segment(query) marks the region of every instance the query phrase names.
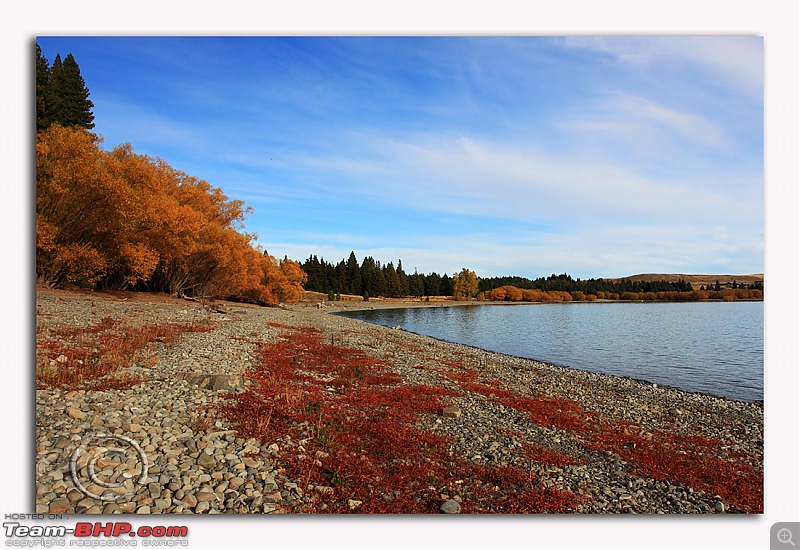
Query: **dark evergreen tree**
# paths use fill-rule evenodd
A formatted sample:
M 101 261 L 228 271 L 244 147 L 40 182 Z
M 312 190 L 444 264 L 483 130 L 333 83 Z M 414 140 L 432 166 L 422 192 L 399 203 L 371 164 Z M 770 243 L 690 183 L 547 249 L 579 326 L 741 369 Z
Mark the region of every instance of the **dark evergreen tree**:
M 399 297 L 398 284 L 398 280 L 396 271 L 392 262 L 389 262 L 383 269 L 387 290 L 387 297 Z
M 414 274 L 408 277 L 409 295 L 416 297 L 420 297 L 425 295 L 425 291 L 424 278 L 415 270 Z
M 370 257 L 365 257 L 361 265 L 360 271 L 361 275 L 362 295 L 366 294 L 370 296 L 377 296 L 374 288 L 376 273 L 376 267 L 375 260 Z
M 407 274 L 404 271 L 402 267 L 402 261 L 398 259 L 398 266 L 396 271 L 397 279 L 397 297 L 404 297 L 410 295 L 409 288 L 409 283 Z
M 334 276 L 332 280 L 332 289 L 337 294 L 349 294 L 349 290 L 347 283 L 346 265 L 344 260 L 341 260 L 336 266 L 334 272 Z
M 441 276 L 434 272 L 433 272 L 424 277 L 425 296 L 438 296 L 442 294 L 440 289 L 441 283 Z
M 452 296 L 454 291 L 454 284 L 452 279 L 445 273 L 441 278 L 440 289 L 440 295 L 447 296 Z
M 362 280 L 361 270 L 353 250 L 351 253 L 346 263 L 346 269 L 347 289 L 349 294 L 358 295 L 363 295 Z
M 378 265 L 375 272 L 375 276 L 373 284 L 373 290 L 370 295 L 379 296 L 385 297 L 388 296 L 388 286 L 383 269 Z
M 88 129 L 94 128 L 92 109 L 94 105 L 89 98 L 89 91 L 80 73 L 79 67 L 72 54 L 68 54 L 63 62 L 58 54 L 50 70 L 50 76 L 45 95 L 45 112 L 48 126 L 53 123 L 68 127 L 77 126 Z
M 49 125 L 49 121 L 46 114 L 46 103 L 45 98 L 47 91 L 50 73 L 49 63 L 42 53 L 40 46 L 36 43 L 36 52 L 37 56 L 36 63 L 36 131 L 45 130 Z

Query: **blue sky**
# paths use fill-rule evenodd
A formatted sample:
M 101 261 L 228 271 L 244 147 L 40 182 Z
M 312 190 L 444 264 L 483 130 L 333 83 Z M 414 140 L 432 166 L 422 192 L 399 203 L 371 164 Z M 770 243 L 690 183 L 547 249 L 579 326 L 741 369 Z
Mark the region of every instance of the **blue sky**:
M 183 37 L 38 37 L 47 60 L 73 53 L 95 103 L 95 131 L 104 136 L 106 148 L 129 141 L 136 152 L 162 158 L 174 167 L 205 180 L 254 208 L 245 226 L 271 254 L 303 260 L 313 253 L 335 262 L 354 250 L 359 260 L 368 254 L 384 262 L 402 260 L 406 271 L 451 273 L 468 266 L 481 276 L 514 275 L 533 277 L 565 272 L 581 278 L 623 276 L 638 273 L 761 273 L 764 269 L 763 39 L 757 36 L 679 37 Z

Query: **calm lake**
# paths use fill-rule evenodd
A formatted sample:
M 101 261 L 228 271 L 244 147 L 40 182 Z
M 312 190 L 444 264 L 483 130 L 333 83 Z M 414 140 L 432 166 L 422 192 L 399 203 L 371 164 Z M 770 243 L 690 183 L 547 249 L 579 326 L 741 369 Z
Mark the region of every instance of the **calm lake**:
M 763 302 L 708 302 L 704 303 L 585 303 L 486 305 L 397 309 L 382 309 L 340 313 L 345 316 L 391 327 L 400 325 L 405 330 L 492 351 L 590 371 L 636 378 L 689 391 L 706 393 L 743 401 L 763 400 Z

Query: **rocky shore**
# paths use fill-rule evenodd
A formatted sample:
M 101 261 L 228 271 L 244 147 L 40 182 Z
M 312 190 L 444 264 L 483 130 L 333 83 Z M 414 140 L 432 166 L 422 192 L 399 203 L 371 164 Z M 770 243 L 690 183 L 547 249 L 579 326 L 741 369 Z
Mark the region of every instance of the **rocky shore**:
M 763 408 L 758 404 L 738 402 L 493 353 L 329 314 L 335 308 L 365 306 L 355 303 L 321 307 L 310 302 L 275 308 L 230 303 L 204 304 L 160 295 L 41 290 L 37 291 L 36 513 L 339 513 L 404 512 L 401 501 L 430 512 L 457 513 L 559 512 L 566 513 L 761 513 L 763 506 Z M 365 396 L 380 396 L 407 388 L 427 388 L 439 401 L 421 399 L 407 428 L 422 442 L 436 442 L 424 458 L 428 477 L 418 481 L 376 475 L 380 457 L 367 444 L 352 446 L 348 430 L 357 430 L 357 417 L 376 427 L 402 409 L 415 398 L 370 407 L 371 418 L 351 409 Z M 284 360 L 307 395 L 297 419 L 272 417 L 286 394 L 267 395 L 272 367 Z M 115 364 L 88 385 L 62 376 L 110 362 L 101 355 L 120 352 Z M 254 395 L 272 399 L 268 415 L 251 414 Z M 332 368 L 337 354 L 357 367 L 346 378 L 342 366 Z M 323 412 L 343 421 L 335 425 L 309 422 L 312 413 L 323 419 Z M 412 463 L 393 456 L 388 470 L 410 468 Z M 368 307 L 398 307 L 396 303 L 370 302 Z M 142 347 L 124 347 L 145 333 Z M 139 446 L 121 451 L 129 438 Z

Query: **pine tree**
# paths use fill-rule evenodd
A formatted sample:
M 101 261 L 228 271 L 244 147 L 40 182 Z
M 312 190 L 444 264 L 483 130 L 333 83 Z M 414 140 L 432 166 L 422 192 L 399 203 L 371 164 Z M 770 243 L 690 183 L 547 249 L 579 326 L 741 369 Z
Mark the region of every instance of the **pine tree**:
M 352 250 L 346 264 L 346 275 L 349 294 L 359 295 L 363 295 L 362 279 L 361 268 L 360 268 L 355 255 Z
M 392 262 L 390 262 L 384 267 L 383 272 L 386 284 L 387 293 L 385 294 L 389 297 L 399 297 L 397 273 Z
M 397 283 L 397 287 L 396 291 L 398 297 L 405 297 L 410 294 L 408 276 L 404 271 L 402 265 L 402 261 L 398 259 L 398 266 L 396 271 Z
M 372 290 L 370 295 L 377 296 L 382 296 L 384 297 L 388 295 L 388 289 L 386 280 L 383 269 L 376 267 L 375 275 Z
M 36 63 L 36 127 L 37 131 L 45 129 L 50 125 L 46 115 L 46 104 L 45 97 L 49 81 L 50 71 L 48 60 L 43 55 L 40 46 L 36 43 L 36 52 L 37 56 Z
M 95 105 L 88 99 L 89 91 L 80 73 L 80 69 L 72 54 L 68 54 L 63 62 L 58 54 L 50 70 L 50 76 L 45 95 L 45 111 L 48 124 L 56 123 L 66 127 L 78 126 L 88 129 L 94 128 L 92 109 Z
M 416 268 L 414 274 L 409 277 L 408 280 L 409 292 L 411 296 L 418 297 L 425 295 L 425 291 L 424 278 L 418 274 Z
M 428 296 L 438 296 L 442 294 L 441 289 L 441 276 L 434 272 L 433 272 L 424 277 L 425 293 Z
M 449 296 L 453 295 L 454 288 L 454 284 L 452 279 L 445 273 L 441 278 L 440 285 L 440 295 Z

